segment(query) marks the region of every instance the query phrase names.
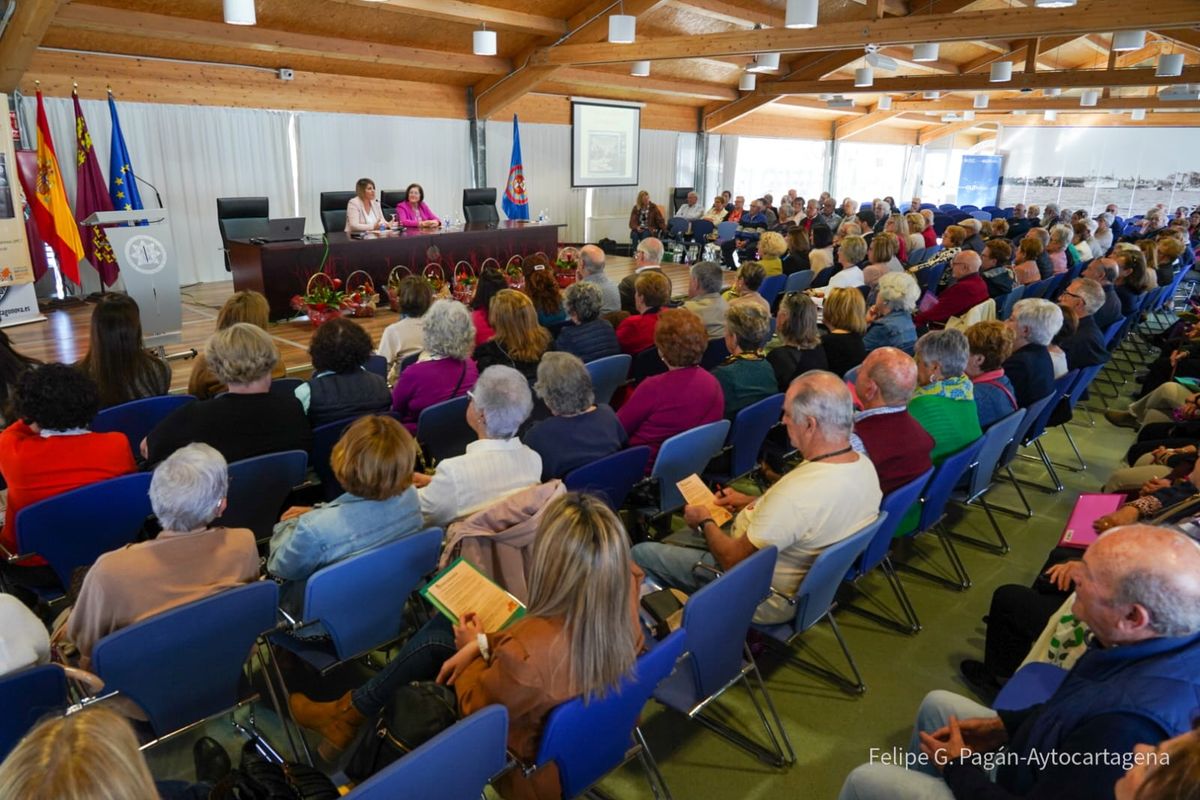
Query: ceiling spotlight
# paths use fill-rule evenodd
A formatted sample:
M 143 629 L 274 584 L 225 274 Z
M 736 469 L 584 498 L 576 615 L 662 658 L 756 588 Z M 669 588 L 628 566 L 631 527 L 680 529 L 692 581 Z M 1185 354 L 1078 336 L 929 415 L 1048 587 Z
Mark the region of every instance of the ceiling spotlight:
M 939 57 L 939 43 L 923 43 L 914 45 L 912 52 L 912 60 L 916 62 L 930 62 L 937 61 Z
M 828 101 L 827 106 L 831 108 L 848 108 L 853 107 L 854 104 L 852 99 L 839 95 L 835 95 L 832 99 Z
M 1061 95 L 1062 89 L 1058 87 L 1050 87 L 1042 90 L 1043 96 L 1048 97 L 1057 97 Z
M 989 96 L 984 93 L 979 93 L 974 96 L 973 103 L 973 107 L 976 109 L 984 109 L 988 108 L 989 102 Z
M 992 64 L 990 68 L 990 74 L 989 81 L 993 83 L 997 83 L 1010 81 L 1012 76 L 1013 63 L 1008 61 L 1000 61 Z
M 1169 54 L 1160 54 L 1155 73 L 1157 77 L 1179 77 L 1182 73 L 1184 62 L 1184 55 L 1181 53 L 1173 53 Z
M 497 53 L 497 33 L 494 31 L 488 31 L 485 26 L 480 30 L 475 31 L 473 35 L 473 53 L 478 56 L 495 56 Z
M 923 92 L 923 98 L 929 100 L 938 100 L 940 97 L 940 91 L 936 90 L 929 90 Z
M 630 76 L 641 77 L 646 77 L 650 75 L 651 66 L 651 62 L 647 60 L 632 61 Z
M 1193 85 L 1170 86 L 1159 93 L 1159 99 L 1166 101 L 1193 101 L 1200 100 L 1200 88 Z
M 889 95 L 881 95 L 877 104 L 877 110 L 890 110 L 892 107 L 892 97 Z
M 742 91 L 754 91 L 756 87 L 756 75 L 750 72 L 746 72 L 741 75 L 738 88 Z
M 896 71 L 899 67 L 898 63 L 892 58 L 879 53 L 876 45 L 867 45 L 864 59 L 867 65 L 887 71 Z
M 1045 121 L 1052 122 L 1057 120 L 1057 110 L 1045 110 L 1043 115 Z
M 609 17 L 609 25 L 608 42 L 616 44 L 629 44 L 635 42 L 636 16 L 621 14 L 616 14 Z
M 818 0 L 787 0 L 785 19 L 785 28 L 812 28 L 817 26 L 818 18 Z
M 859 88 L 863 88 L 873 86 L 873 71 L 869 66 L 855 69 L 854 87 Z
M 1082 92 L 1080 100 L 1081 107 L 1095 107 L 1097 104 L 1100 97 L 1100 91 L 1093 89 L 1087 89 Z
M 753 62 L 746 67 L 747 71 L 754 72 L 766 72 L 777 71 L 780 66 L 780 53 L 762 53 L 755 55 Z
M 1076 0 L 1035 0 L 1034 5 L 1039 8 L 1059 8 L 1070 7 L 1076 5 Z
M 1138 50 L 1145 46 L 1146 34 L 1146 30 L 1124 30 L 1115 32 L 1112 39 L 1111 50 L 1121 52 L 1125 52 Z
M 1144 121 L 1146 117 L 1146 109 L 1133 109 L 1131 113 L 1131 119 L 1134 121 Z
M 256 16 L 254 0 L 224 0 L 223 7 L 225 24 L 251 26 L 256 24 Z

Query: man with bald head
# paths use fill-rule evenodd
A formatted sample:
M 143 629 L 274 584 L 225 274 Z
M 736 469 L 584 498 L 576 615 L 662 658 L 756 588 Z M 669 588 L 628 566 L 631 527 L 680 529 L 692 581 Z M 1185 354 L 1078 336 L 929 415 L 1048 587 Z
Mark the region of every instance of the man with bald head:
M 621 300 L 618 285 L 612 282 L 605 273 L 605 267 L 606 259 L 604 251 L 596 245 L 586 245 L 580 249 L 580 261 L 576 273 L 577 281 L 593 283 L 600 288 L 602 297 L 601 308 L 601 314 L 607 314 L 621 309 Z
M 763 547 L 774 546 L 779 550 L 771 586 L 789 599 L 821 551 L 862 529 L 877 517 L 881 496 L 875 468 L 867 457 L 858 453 L 850 446 L 854 404 L 845 382 L 831 372 L 813 370 L 793 379 L 783 401 L 783 418 L 790 442 L 805 459 L 757 498 L 729 489 L 722 490 L 716 502 L 736 514 L 729 534 L 714 522 L 707 507 L 687 505 L 684 509 L 684 520 L 702 536 L 708 552 L 701 555 L 693 548 L 655 542 L 636 544 L 631 555 L 651 580 L 691 593 L 713 577 L 710 573 L 693 569 L 698 560 L 726 571 Z M 757 607 L 754 620 L 764 624 L 786 623 L 795 617 L 796 607 L 774 593 Z
M 840 800 L 927 798 L 986 800 L 990 798 L 1048 797 L 1057 800 L 1089 800 L 1112 797 L 1114 784 L 1124 771 L 1122 760 L 1140 743 L 1155 743 L 1190 730 L 1200 699 L 1200 544 L 1177 531 L 1144 525 L 1115 528 L 1099 538 L 1069 570 L 1076 589 L 1071 613 L 1088 628 L 1094 638 L 1056 691 L 1045 702 L 1020 711 L 996 711 L 948 691 L 931 691 L 921 705 L 907 756 L 918 760 L 910 770 L 873 762 L 857 768 L 846 778 Z M 992 776 L 979 765 L 979 757 L 1003 747 L 1021 758 L 1004 760 Z
M 864 452 L 874 462 L 884 496 L 914 480 L 932 467 L 930 455 L 934 445 L 933 438 L 908 411 L 907 407 L 917 384 L 917 364 L 911 356 L 894 347 L 883 347 L 872 350 L 859 368 L 854 382 L 855 392 L 864 409 L 855 415 L 852 441 L 859 452 Z
M 926 311 L 919 312 L 913 320 L 917 327 L 942 328 L 951 317 L 962 315 L 975 306 L 987 300 L 989 296 L 986 282 L 979 273 L 983 262 L 978 252 L 970 250 L 962 250 L 953 257 L 950 268 L 954 282 L 940 293 L 936 304 Z
M 1104 331 L 1116 321 L 1122 317 L 1121 310 L 1121 301 L 1115 290 L 1115 281 L 1119 274 L 1119 266 L 1114 259 L 1106 257 L 1092 259 L 1082 273 L 1082 277 L 1096 281 L 1102 288 L 1105 294 L 1105 301 L 1103 306 L 1093 314 L 1096 324 L 1100 330 Z

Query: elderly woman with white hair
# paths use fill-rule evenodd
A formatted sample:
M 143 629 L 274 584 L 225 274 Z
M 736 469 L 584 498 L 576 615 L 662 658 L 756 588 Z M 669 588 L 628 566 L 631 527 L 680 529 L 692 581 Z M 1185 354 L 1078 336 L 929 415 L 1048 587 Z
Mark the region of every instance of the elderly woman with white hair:
M 544 356 L 538 367 L 534 391 L 553 415 L 532 426 L 523 437 L 526 445 L 540 455 L 542 460 L 542 481 L 563 477 L 573 469 L 592 463 L 624 448 L 628 437 L 616 414 L 609 405 L 596 403 L 591 377 L 582 361 L 569 353 L 551 352 Z
M 312 437 L 310 423 L 300 402 L 294 395 L 270 393 L 272 373 L 280 355 L 270 335 L 251 323 L 237 323 L 213 334 L 205 344 L 205 356 L 210 370 L 228 388 L 224 394 L 209 400 L 190 403 L 179 408 L 157 425 L 141 443 L 141 453 L 148 463 L 155 465 L 186 444 L 201 442 L 212 445 L 229 463 L 264 454 L 292 450 L 309 450 Z
M 927 333 L 916 341 L 915 358 L 918 369 L 918 385 L 909 404 L 909 412 L 934 439 L 934 447 L 930 455 L 932 462 L 937 466 L 947 457 L 973 442 L 982 434 L 975 401 L 973 383 L 965 374 L 970 354 L 968 338 L 960 331 L 951 329 Z
M 553 346 L 556 350 L 572 354 L 580 358 L 584 363 L 621 353 L 620 345 L 613 327 L 607 320 L 600 318 L 603 302 L 603 293 L 598 285 L 586 282 L 576 282 L 565 289 L 564 306 L 570 322 L 560 330 Z
M 1055 225 L 1049 229 L 1049 242 L 1045 248 L 1053 267 L 1053 274 L 1058 275 L 1066 273 L 1073 262 L 1068 252 L 1073 236 L 1072 229 L 1064 225 Z
M 518 431 L 533 409 L 533 400 L 528 381 L 517 369 L 496 364 L 484 370 L 467 395 L 470 399 L 466 412 L 466 421 L 479 439 L 469 444 L 464 455 L 448 458 L 438 463 L 435 476 L 414 473 L 412 483 L 417 486 L 422 513 L 427 525 L 443 527 L 512 493 L 541 482 L 542 457 L 517 438 Z
M 258 579 L 259 559 L 253 531 L 242 528 L 209 527 L 225 511 L 228 482 L 227 462 L 214 447 L 196 442 L 178 449 L 154 470 L 149 492 L 152 509 L 163 529 L 156 538 L 106 553 L 88 570 L 66 624 L 66 636 L 79 650 L 79 666 L 88 668 L 93 646 L 106 635 L 173 608 Z
M 1015 332 L 1011 355 L 1003 364 L 1003 369 L 1013 388 L 1019 407 L 1026 408 L 1051 393 L 1054 387 L 1054 365 L 1048 347 L 1063 324 L 1063 311 L 1058 305 L 1048 300 L 1036 298 L 1026 298 L 1016 303 L 1006 323 Z
M 879 277 L 875 302 L 867 311 L 868 328 L 864 336 L 863 343 L 867 352 L 884 346 L 896 347 L 911 355 L 918 337 L 912 316 L 921 292 L 914 278 L 906 272 L 888 272 Z
M 477 366 L 471 356 L 474 347 L 476 334 L 470 313 L 463 304 L 447 299 L 434 302 L 423 318 L 424 348 L 416 362 L 403 370 L 397 380 L 392 393 L 392 410 L 400 415 L 400 420 L 409 432 L 415 434 L 419 415 L 425 408 L 465 394 L 474 386 L 478 376 Z

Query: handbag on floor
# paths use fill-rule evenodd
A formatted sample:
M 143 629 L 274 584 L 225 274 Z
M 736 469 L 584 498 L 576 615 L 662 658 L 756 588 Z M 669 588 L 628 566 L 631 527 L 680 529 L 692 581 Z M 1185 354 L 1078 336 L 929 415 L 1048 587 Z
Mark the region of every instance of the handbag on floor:
M 344 771 L 349 778 L 356 781 L 364 780 L 418 747 L 455 723 L 459 717 L 456 694 L 453 688 L 430 681 L 415 681 L 398 689 L 373 725 L 366 725 L 356 741 Z

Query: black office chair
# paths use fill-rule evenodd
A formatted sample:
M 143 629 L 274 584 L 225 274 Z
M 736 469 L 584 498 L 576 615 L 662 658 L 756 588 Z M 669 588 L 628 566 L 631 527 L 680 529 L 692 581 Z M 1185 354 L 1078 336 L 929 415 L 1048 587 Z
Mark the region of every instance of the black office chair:
M 382 210 L 386 218 L 390 220 L 395 215 L 397 206 L 406 201 L 406 192 L 402 190 L 385 190 L 380 193 L 380 198 Z
M 229 257 L 229 241 L 233 239 L 247 239 L 264 235 L 267 230 L 267 224 L 269 217 L 269 197 L 227 197 L 216 199 L 218 223 L 222 241 L 222 249 L 227 272 L 231 272 L 231 263 Z
M 680 207 L 686 204 L 687 200 L 688 194 L 696 190 L 692 187 L 675 187 L 672 193 L 670 213 L 668 216 L 673 216 Z
M 357 195 L 352 191 L 336 191 L 332 192 L 321 192 L 320 197 L 320 211 L 323 228 L 326 233 L 344 231 L 346 222 L 346 211 L 349 201 Z
M 499 214 L 495 206 L 497 193 L 496 188 L 485 188 L 463 189 L 463 211 L 466 222 L 470 223 L 475 222 L 496 223 L 500 221 Z

